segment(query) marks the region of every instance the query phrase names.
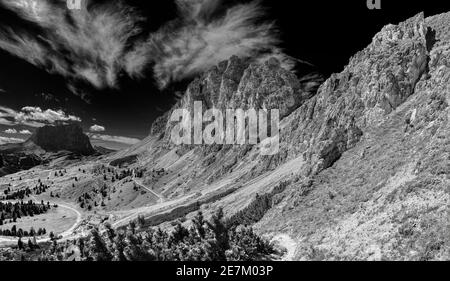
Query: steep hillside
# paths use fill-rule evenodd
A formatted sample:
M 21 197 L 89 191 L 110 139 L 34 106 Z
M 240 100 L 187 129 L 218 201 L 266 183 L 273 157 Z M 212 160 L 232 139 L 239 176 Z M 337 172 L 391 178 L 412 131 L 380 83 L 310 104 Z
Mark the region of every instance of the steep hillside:
M 296 259 L 401 259 L 410 260 L 449 259 L 448 232 L 448 216 L 450 177 L 450 128 L 449 119 L 450 87 L 450 43 L 449 38 L 450 14 L 444 14 L 424 20 L 422 14 L 398 26 L 389 26 L 376 36 L 371 46 L 354 57 L 344 72 L 326 82 L 312 104 L 327 99 L 331 102 L 322 108 L 333 114 L 328 118 L 313 117 L 314 120 L 326 120 L 325 124 L 349 124 L 344 114 L 349 107 L 351 118 L 362 130 L 358 135 L 359 142 L 346 142 L 348 134 L 340 134 L 339 130 L 327 133 L 333 138 L 324 140 L 327 148 L 316 154 L 328 157 L 307 157 L 308 161 L 319 158 L 319 163 L 302 167 L 306 179 L 301 178 L 286 189 L 274 206 L 257 226 L 260 231 L 266 233 L 288 233 L 296 242 Z M 359 95 L 363 98 L 357 103 L 350 102 Z
M 312 76 L 300 80 L 293 74 L 281 68 L 276 60 L 272 59 L 262 64 L 249 64 L 235 57 L 221 64 L 194 81 L 174 109 L 191 107 L 194 101 L 202 101 L 209 107 L 222 108 L 278 108 L 281 113 L 280 152 L 272 156 L 260 155 L 258 146 L 205 145 L 199 146 L 176 146 L 170 142 L 170 134 L 173 124 L 168 121 L 170 111 L 153 124 L 152 135 L 141 143 L 110 158 L 111 164 L 146 170 L 139 183 L 160 197 L 160 202 L 151 206 L 143 206 L 133 213 L 145 215 L 148 225 L 155 225 L 203 210 L 206 214 L 222 206 L 230 223 L 256 224 L 258 231 L 269 236 L 289 238 L 290 245 L 296 244 L 292 256 L 299 259 L 449 259 L 449 252 L 447 244 L 450 163 L 449 120 L 450 84 L 450 42 L 449 37 L 450 13 L 426 19 L 420 14 L 397 25 L 389 25 L 376 35 L 370 45 L 350 59 L 348 66 L 341 73 L 333 75 L 320 86 L 320 77 Z

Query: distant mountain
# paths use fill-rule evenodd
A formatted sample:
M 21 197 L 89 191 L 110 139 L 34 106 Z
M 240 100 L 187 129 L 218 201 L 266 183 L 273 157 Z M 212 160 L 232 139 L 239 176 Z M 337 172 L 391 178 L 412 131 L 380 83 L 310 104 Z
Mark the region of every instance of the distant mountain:
M 17 144 L 9 144 L 0 146 L 0 176 L 2 176 L 31 168 L 49 161 L 56 158 L 72 154 L 82 156 L 89 156 L 98 153 L 92 146 L 87 135 L 84 134 L 81 127 L 76 124 L 70 124 L 68 125 L 46 126 L 38 129 L 26 142 Z
M 68 151 L 74 153 L 86 156 L 93 155 L 95 151 L 91 144 L 88 136 L 84 134 L 82 128 L 76 124 L 71 124 L 69 125 L 47 126 L 37 129 L 36 131 L 27 142 L 31 142 L 48 152 Z

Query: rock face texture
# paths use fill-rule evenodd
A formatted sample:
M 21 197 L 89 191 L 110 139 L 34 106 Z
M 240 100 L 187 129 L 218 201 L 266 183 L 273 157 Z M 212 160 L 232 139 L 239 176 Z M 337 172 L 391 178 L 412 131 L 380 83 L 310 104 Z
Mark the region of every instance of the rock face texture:
M 224 109 L 233 109 L 238 108 L 246 110 L 250 108 L 261 109 L 280 109 L 280 117 L 286 117 L 316 93 L 317 89 L 324 79 L 318 74 L 313 74 L 300 80 L 293 73 L 282 68 L 278 60 L 273 58 L 261 64 L 251 64 L 235 56 L 215 67 L 193 81 L 189 86 L 185 94 L 173 109 L 184 109 L 193 110 L 194 102 L 202 101 L 204 111 L 211 108 Z M 172 110 L 154 122 L 151 131 L 153 135 L 164 133 L 167 143 L 173 125 L 167 122 Z
M 188 87 L 182 99 L 168 112 L 158 119 L 152 126 L 150 139 L 154 138 L 158 140 L 150 150 L 148 162 L 153 161 L 175 148 L 177 155 L 181 156 L 190 151 L 195 149 L 195 154 L 200 156 L 199 165 L 191 167 L 201 171 L 191 173 L 190 178 L 198 180 L 197 174 L 202 174 L 202 178 L 205 182 L 210 183 L 229 173 L 239 165 L 239 159 L 243 160 L 244 156 L 253 157 L 252 149 L 259 150 L 253 146 L 246 145 L 240 146 L 225 145 L 183 146 L 175 146 L 171 140 L 171 132 L 176 123 L 167 121 L 175 109 L 186 109 L 191 113 L 194 108 L 194 102 L 202 101 L 203 105 L 203 111 L 213 108 L 221 109 L 223 113 L 228 109 L 241 109 L 246 110 L 250 108 L 258 109 L 279 109 L 281 118 L 285 118 L 315 94 L 323 79 L 321 75 L 313 72 L 309 75 L 300 79 L 293 73 L 282 68 L 279 62 L 274 58 L 262 63 L 250 64 L 245 60 L 235 56 L 221 63 L 193 81 Z
M 315 174 L 331 166 L 346 151 L 355 145 L 369 128 L 378 126 L 391 113 L 409 97 L 413 94 L 420 79 L 428 75 L 427 28 L 422 13 L 397 26 L 389 25 L 376 35 L 371 44 L 364 50 L 355 55 L 342 73 L 332 75 L 320 88 L 317 95 L 308 101 L 288 118 L 288 124 L 281 133 L 282 139 L 281 147 L 283 151 L 270 159 L 264 161 L 269 167 L 259 167 L 264 170 L 273 168 L 285 161 L 303 154 L 310 168 L 306 175 Z
M 290 127 L 283 134 L 286 158 L 292 158 L 303 152 L 307 164 L 300 168 L 300 177 L 278 198 L 278 202 L 257 225 L 260 231 L 267 233 L 278 232 L 282 229 L 297 240 L 296 258 L 310 260 L 344 260 L 348 259 L 381 260 L 448 260 L 450 256 L 448 241 L 448 216 L 450 176 L 450 64 L 449 39 L 450 13 L 425 19 L 421 14 L 396 26 L 389 25 L 376 35 L 371 45 L 351 59 L 350 63 L 342 73 L 331 77 L 321 87 L 318 94 L 293 114 Z
M 87 135 L 84 134 L 82 129 L 79 125 L 73 124 L 68 125 L 47 126 L 37 129 L 36 131 L 29 140 L 46 151 L 51 152 L 56 152 L 64 150 L 67 151 L 83 155 L 91 155 L 95 153 L 95 151 L 92 146 Z
M 252 108 L 279 109 L 281 113 L 280 151 L 277 155 L 268 156 L 260 155 L 258 146 L 237 146 L 218 145 L 210 146 L 174 146 L 170 141 L 170 134 L 173 124 L 168 122 L 169 112 L 154 124 L 151 135 L 146 141 L 116 156 L 138 155 L 138 167 L 146 166 L 148 170 L 164 168 L 165 174 L 159 178 L 148 178 L 146 183 L 168 198 L 189 198 L 195 194 L 195 200 L 207 202 L 201 209 L 206 213 L 219 207 L 223 208 L 227 217 L 252 219 L 243 223 L 255 223 L 258 231 L 269 236 L 286 235 L 297 242 L 295 258 L 311 260 L 330 259 L 376 259 L 401 259 L 412 260 L 449 259 L 448 234 L 448 216 L 450 176 L 450 13 L 427 18 L 421 13 L 397 25 L 388 25 L 375 35 L 370 45 L 352 57 L 343 72 L 333 75 L 323 83 L 315 76 L 300 79 L 281 68 L 276 60 L 250 65 L 235 56 L 193 81 L 175 108 L 191 108 L 194 101 L 203 101 L 207 108 Z M 270 199 L 269 209 L 255 209 L 262 195 Z M 213 194 L 213 200 L 206 195 Z
M 0 151 L 0 177 L 9 174 L 17 172 L 21 170 L 29 169 L 36 166 L 41 164 L 42 160 L 39 156 L 26 154 L 27 153 L 18 153 L 6 154 L 8 153 L 2 154 Z
M 17 144 L 13 144 L 0 146 L 0 176 L 15 173 L 23 170 L 27 170 L 56 158 L 69 154 L 76 154 L 84 156 L 89 156 L 96 153 L 92 146 L 88 137 L 83 132 L 80 126 L 75 124 L 68 125 L 48 126 L 37 129 L 35 133 L 25 143 Z

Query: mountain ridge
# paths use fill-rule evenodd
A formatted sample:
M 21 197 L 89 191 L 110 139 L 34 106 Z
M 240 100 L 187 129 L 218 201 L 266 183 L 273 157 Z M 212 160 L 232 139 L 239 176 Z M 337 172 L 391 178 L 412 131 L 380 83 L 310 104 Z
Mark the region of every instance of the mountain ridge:
M 131 148 L 106 156 L 64 166 L 65 172 L 53 175 L 57 182 L 51 190 L 63 200 L 79 204 L 86 218 L 64 239 L 85 237 L 86 231 L 106 221 L 105 229 L 133 227 L 130 222 L 139 221 L 139 232 L 148 227 L 158 227 L 164 230 L 181 229 L 180 224 L 188 224 L 200 210 L 206 218 L 222 209 L 226 226 L 251 225 L 258 234 L 288 247 L 286 259 L 307 260 L 448 260 L 450 256 L 448 241 L 448 218 L 450 169 L 450 12 L 427 18 L 421 13 L 398 24 L 389 24 L 377 33 L 370 44 L 351 58 L 342 72 L 331 75 L 323 83 L 320 76 L 311 75 L 303 79 L 281 68 L 276 59 L 250 64 L 243 58 L 233 57 L 195 79 L 174 107 L 154 123 L 149 137 Z M 259 145 L 176 145 L 171 142 L 170 134 L 174 125 L 168 118 L 175 109 L 190 109 L 195 101 L 202 101 L 206 107 L 279 109 L 281 114 L 280 131 L 280 152 L 274 155 L 261 155 Z M 32 182 L 40 173 L 52 177 L 51 172 L 37 169 L 26 179 Z M 94 234 L 86 239 L 102 237 L 107 240 L 105 233 L 94 229 Z
M 390 141 L 397 151 L 391 151 L 401 162 L 379 159 L 388 166 L 394 163 L 392 175 L 386 175 L 386 169 L 377 166 L 379 177 L 388 178 L 402 172 L 419 159 L 404 160 L 411 153 L 398 154 L 405 137 L 410 134 L 411 144 L 424 159 L 438 166 L 442 174 L 430 174 L 429 168 L 419 172 L 410 180 L 400 180 L 406 185 L 422 174 L 434 194 L 440 194 L 448 179 L 448 140 L 449 68 L 448 62 L 449 50 L 448 29 L 449 13 L 427 18 L 421 13 L 397 25 L 387 25 L 376 35 L 368 47 L 354 55 L 341 73 L 334 74 L 319 86 L 318 91 L 297 103 L 294 109 L 281 106 L 286 113 L 281 125 L 281 152 L 273 156 L 262 156 L 257 153 L 257 147 L 246 146 L 238 147 L 216 145 L 175 147 L 171 145 L 168 134 L 171 128 L 166 116 L 154 124 L 151 136 L 140 144 L 114 156 L 118 158 L 136 153 L 139 165 L 151 168 L 164 168 L 169 175 L 163 177 L 162 182 L 151 180 L 147 181 L 167 196 L 176 198 L 193 190 L 208 190 L 222 186 L 224 190 L 238 188 L 202 209 L 205 213 L 210 209 L 222 207 L 229 218 L 255 203 L 254 196 L 268 194 L 273 205 L 267 210 L 267 214 L 257 225 L 261 233 L 279 232 L 295 222 L 295 218 L 280 220 L 290 208 L 297 211 L 306 202 L 316 188 L 331 198 L 336 198 L 334 191 L 317 183 L 326 174 L 348 161 L 350 152 L 355 151 L 363 158 L 371 151 L 369 143 L 377 138 L 379 145 L 373 145 L 378 157 L 382 157 L 380 144 L 389 145 Z M 212 82 L 207 78 L 215 76 L 208 73 L 191 83 L 178 107 L 187 108 L 197 96 L 207 104 L 221 107 L 221 98 L 231 96 L 238 101 L 240 97 L 255 97 L 264 81 L 255 76 L 250 79 L 241 79 L 242 68 L 236 67 L 239 79 L 225 79 L 221 76 Z M 361 192 L 371 199 L 375 187 L 381 188 L 389 182 L 377 185 L 374 178 L 364 179 L 371 184 L 356 184 L 359 180 L 349 176 L 354 185 L 368 190 L 354 188 L 347 191 L 357 198 Z M 449 196 L 444 196 L 442 200 L 430 201 L 440 211 L 436 218 L 440 220 Z M 217 85 L 209 98 L 202 95 L 201 85 Z M 319 227 L 316 217 L 327 212 L 318 208 L 317 214 L 309 213 L 304 219 L 310 219 Z M 436 142 L 436 133 L 445 140 L 443 150 L 430 144 Z M 356 171 L 360 168 L 347 163 L 347 168 L 364 178 L 368 177 Z M 363 244 L 353 238 L 355 252 Z M 339 257 L 341 253 L 331 251 L 324 256 Z M 378 257 L 361 251 L 360 256 L 365 258 Z M 295 82 L 290 85 L 284 97 L 289 97 L 289 89 L 295 89 Z M 434 124 L 436 131 L 428 132 L 427 125 Z M 352 207 L 358 209 L 358 200 L 366 200 L 363 196 L 355 201 Z M 228 86 L 232 90 L 223 94 L 220 90 Z M 445 250 L 441 247 L 434 255 L 442 255 Z M 370 161 L 359 162 L 362 170 Z M 318 258 L 313 256 L 297 255 L 297 258 Z M 430 149 L 419 149 L 424 144 L 432 145 Z M 306 230 L 312 231 L 314 225 L 306 224 Z M 287 210 L 279 209 L 282 205 L 289 206 Z M 291 228 L 289 234 L 300 232 Z M 277 64 L 271 60 L 266 66 Z M 397 241 L 406 242 L 404 237 Z M 265 102 L 252 104 L 260 106 Z M 391 258 L 397 255 L 389 252 Z M 421 253 L 409 258 L 417 258 Z M 389 142 L 383 141 L 384 135 Z M 266 77 L 273 75 L 266 72 Z M 327 221 L 327 215 L 322 220 Z

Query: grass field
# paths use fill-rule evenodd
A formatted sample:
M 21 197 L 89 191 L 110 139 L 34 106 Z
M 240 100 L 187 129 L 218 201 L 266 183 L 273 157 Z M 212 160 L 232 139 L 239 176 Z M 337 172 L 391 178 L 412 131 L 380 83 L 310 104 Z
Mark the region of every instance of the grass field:
M 59 234 L 70 228 L 77 220 L 77 214 L 73 211 L 69 209 L 62 207 L 57 208 L 53 208 L 45 214 L 35 216 L 31 217 L 25 217 L 21 219 L 18 219 L 16 223 L 8 223 L 4 225 L 0 226 L 0 229 L 11 229 L 15 225 L 17 229 L 21 228 L 24 230 L 29 231 L 32 226 L 36 231 L 40 228 L 45 228 L 48 234 L 53 231 L 55 234 Z

